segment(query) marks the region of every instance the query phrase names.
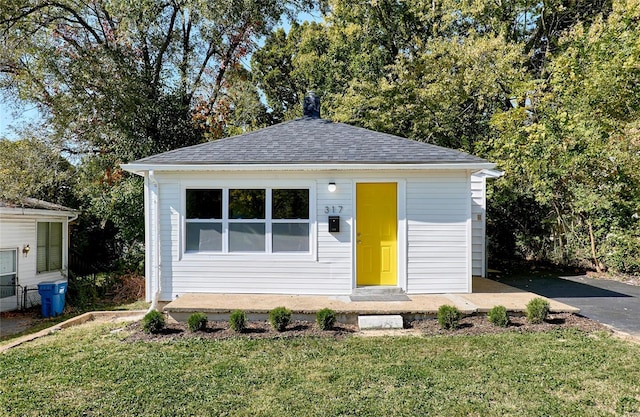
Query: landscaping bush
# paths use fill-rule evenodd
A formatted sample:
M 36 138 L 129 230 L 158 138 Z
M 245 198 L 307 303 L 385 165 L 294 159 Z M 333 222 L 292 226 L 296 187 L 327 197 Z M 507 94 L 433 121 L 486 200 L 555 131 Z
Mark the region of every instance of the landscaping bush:
M 203 313 L 199 312 L 195 312 L 188 317 L 187 324 L 188 329 L 192 332 L 201 331 L 205 329 L 207 325 L 207 316 Z
M 277 307 L 270 311 L 269 316 L 269 321 L 272 326 L 278 331 L 284 331 L 287 326 L 291 320 L 292 314 L 291 310 L 290 310 L 285 307 Z
M 527 321 L 533 324 L 538 324 L 543 322 L 546 318 L 549 312 L 550 308 L 548 301 L 538 297 L 536 297 L 529 302 L 526 306 L 526 313 Z
M 510 322 L 506 307 L 502 306 L 503 305 L 499 305 L 493 307 L 488 313 L 488 318 L 491 323 L 497 326 L 502 327 L 507 327 Z
M 321 330 L 327 330 L 332 329 L 336 321 L 336 312 L 328 308 L 320 309 L 316 314 L 316 322 Z
M 142 327 L 145 332 L 150 333 L 157 333 L 164 329 L 166 324 L 164 316 L 160 311 L 154 310 L 146 314 L 143 318 L 142 323 Z
M 241 310 L 236 310 L 231 313 L 229 321 L 230 328 L 234 331 L 240 333 L 244 331 L 246 327 L 246 321 L 247 321 L 245 312 Z
M 459 321 L 461 318 L 461 312 L 454 306 L 447 305 L 443 305 L 439 307 L 437 315 L 438 323 L 442 329 L 451 330 L 457 329 L 459 326 Z

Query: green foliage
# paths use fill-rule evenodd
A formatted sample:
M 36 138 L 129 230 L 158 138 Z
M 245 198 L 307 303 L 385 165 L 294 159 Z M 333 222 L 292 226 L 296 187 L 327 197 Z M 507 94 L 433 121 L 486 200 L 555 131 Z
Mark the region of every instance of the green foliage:
M 292 311 L 282 306 L 272 309 L 269 313 L 269 321 L 273 328 L 281 332 L 285 330 L 287 325 L 290 323 L 292 316 Z
M 68 282 L 67 292 L 65 296 L 65 303 L 73 307 L 83 310 L 88 309 L 96 304 L 100 297 L 99 291 L 103 287 L 96 285 L 96 279 L 91 275 L 84 277 L 76 277 L 73 275 L 69 275 Z
M 80 172 L 76 193 L 80 198 L 79 206 L 99 227 L 114 228 L 116 233 L 105 244 L 111 252 L 124 255 L 121 269 L 141 270 L 144 239 L 142 181 L 122 172 L 120 164 L 154 154 L 252 129 L 265 124 L 269 119 L 258 92 L 241 62 L 251 51 L 256 40 L 267 34 L 283 15 L 309 6 L 308 2 L 292 3 L 284 0 L 195 2 L 167 2 L 148 0 L 133 3 L 120 0 L 92 3 L 65 0 L 32 4 L 10 0 L 0 0 L 0 93 L 39 109 L 38 134 L 53 144 L 53 153 L 32 151 L 21 144 L 5 146 L 4 140 L 0 148 L 23 148 L 0 153 L 0 199 L 6 194 L 43 198 L 53 202 L 67 202 L 68 184 L 76 179 L 73 167 L 60 157 L 62 150 L 71 155 Z M 8 166 L 2 161 L 4 154 L 12 161 Z
M 207 323 L 207 317 L 205 313 L 199 312 L 195 312 L 188 317 L 187 322 L 187 326 L 189 331 L 193 332 L 202 331 L 206 329 Z
M 538 324 L 544 322 L 550 310 L 549 302 L 541 298 L 537 297 L 531 300 L 526 306 L 526 313 L 527 321 L 533 324 Z
M 638 32 L 627 23 L 637 18 L 638 1 L 578 1 L 570 5 L 560 2 L 480 3 L 445 0 L 434 2 L 381 2 L 356 4 L 340 0 L 331 2 L 324 23 L 293 25 L 289 32 L 275 31 L 252 57 L 252 72 L 277 120 L 296 117 L 304 90 L 313 89 L 322 97 L 323 114 L 340 121 L 450 147 L 475 152 L 497 162 L 507 176 L 496 184 L 495 201 L 489 199 L 490 209 L 495 215 L 488 227 L 495 256 L 549 261 L 567 265 L 587 265 L 603 270 L 608 267 L 632 274 L 640 250 L 632 250 L 640 235 L 634 215 L 640 208 L 638 165 L 638 117 L 637 68 L 630 64 L 638 54 Z M 619 257 L 631 249 L 631 262 L 622 262 Z M 605 242 L 612 231 L 625 238 Z
M 493 307 L 488 313 L 488 318 L 491 323 L 497 326 L 502 327 L 507 327 L 510 322 L 508 313 L 506 307 L 502 306 L 503 305 L 499 305 Z
M 638 249 L 640 245 L 640 231 L 636 228 L 631 230 L 617 229 L 612 230 L 604 239 L 601 250 L 606 261 L 607 266 L 613 270 L 635 275 L 640 275 L 640 250 Z
M 318 324 L 319 328 L 323 330 L 327 330 L 332 329 L 335 324 L 336 320 L 336 314 L 334 310 L 327 308 L 323 308 L 316 313 L 316 323 Z
M 246 327 L 247 319 L 245 312 L 241 310 L 236 310 L 231 313 L 229 321 L 230 328 L 234 331 L 240 333 L 244 331 Z
M 611 14 L 599 16 L 575 25 L 558 40 L 557 49 L 546 66 L 544 82 L 534 81 L 523 84 L 516 93 L 518 105 L 506 111 L 498 111 L 492 116 L 493 137 L 477 148 L 499 164 L 506 174 L 497 196 L 513 196 L 530 201 L 535 210 L 524 210 L 518 215 L 497 216 L 496 226 L 502 236 L 495 240 L 513 241 L 520 256 L 530 259 L 543 259 L 566 265 L 583 265 L 602 271 L 611 268 L 621 272 L 636 273 L 640 249 L 640 229 L 637 215 L 640 205 L 640 176 L 636 167 L 640 164 L 640 140 L 637 121 L 640 116 L 640 97 L 636 87 L 640 70 L 628 66 L 640 53 L 640 32 L 630 29 L 629 21 L 640 17 L 640 7 L 638 1 L 624 2 L 615 1 Z M 493 209 L 503 202 L 490 202 Z M 537 230 L 529 228 L 528 224 L 537 225 Z
M 158 333 L 164 329 L 166 325 L 165 319 L 163 313 L 156 310 L 152 310 L 145 315 L 142 320 L 142 327 L 145 332 L 150 333 Z
M 443 305 L 439 307 L 437 314 L 437 319 L 439 324 L 442 329 L 449 330 L 456 330 L 459 326 L 459 322 L 462 316 L 460 312 L 457 307 L 448 305 Z
M 0 139 L 0 200 L 19 203 L 23 198 L 34 198 L 57 204 L 76 208 L 73 191 L 77 184 L 76 168 L 60 155 L 60 149 L 39 139 L 29 138 L 16 141 L 10 141 L 6 139 Z
M 12 0 L 0 0 L 0 89 L 6 96 L 41 109 L 40 141 L 0 142 L 0 198 L 35 197 L 83 209 L 82 227 L 73 234 L 82 244 L 78 252 L 88 254 L 89 242 L 105 242 L 99 257 L 110 268 L 139 271 L 143 270 L 143 205 L 141 179 L 122 172 L 120 164 L 152 154 L 244 132 L 301 115 L 301 96 L 311 88 L 322 98 L 322 115 L 348 123 L 479 154 L 497 163 L 507 176 L 495 183 L 489 203 L 489 245 L 495 258 L 520 258 L 640 274 L 640 150 L 640 95 L 638 91 L 640 35 L 633 24 L 639 17 L 639 0 L 521 1 L 484 2 L 449 0 L 430 1 L 320 2 L 324 21 L 291 25 L 289 32 L 271 30 L 281 18 L 311 6 L 312 2 L 265 1 L 161 2 L 156 0 L 86 3 L 67 0 L 31 4 Z M 266 36 L 265 44 L 251 55 L 251 73 L 240 64 L 261 36 Z M 73 166 L 59 156 L 72 155 Z M 259 97 L 265 96 L 268 112 Z

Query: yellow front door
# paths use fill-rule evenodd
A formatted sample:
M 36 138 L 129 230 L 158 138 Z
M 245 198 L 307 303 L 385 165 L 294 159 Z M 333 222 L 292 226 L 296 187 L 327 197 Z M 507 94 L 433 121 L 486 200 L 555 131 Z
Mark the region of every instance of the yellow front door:
M 397 183 L 356 183 L 356 259 L 357 265 L 356 270 L 357 276 L 356 281 L 358 286 L 388 285 L 393 286 L 397 285 Z

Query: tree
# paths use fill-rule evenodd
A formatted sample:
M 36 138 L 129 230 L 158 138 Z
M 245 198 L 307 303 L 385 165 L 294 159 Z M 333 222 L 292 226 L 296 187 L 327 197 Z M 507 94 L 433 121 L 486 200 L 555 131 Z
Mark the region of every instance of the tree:
M 6 139 L 0 139 L 0 200 L 12 202 L 18 202 L 27 197 L 39 199 L 53 203 L 73 207 L 76 203 L 73 193 L 76 183 L 76 168 L 60 155 L 59 150 L 51 147 L 47 144 L 34 138 L 27 138 L 16 141 L 10 141 Z
M 491 3 L 466 0 L 348 2 L 335 0 L 329 2 L 324 23 L 294 26 L 289 33 L 274 32 L 252 59 L 252 70 L 275 116 L 286 119 L 298 115 L 293 111 L 306 89 L 314 89 L 323 97 L 323 113 L 333 119 L 428 142 L 478 153 L 498 162 L 508 175 L 495 186 L 492 209 L 501 213 L 489 227 L 495 242 L 503 243 L 501 256 L 517 254 L 525 258 L 574 264 L 586 260 L 598 269 L 624 258 L 628 264 L 616 269 L 630 271 L 629 260 L 638 258 L 633 247 L 637 247 L 637 187 L 635 130 L 637 86 L 635 71 L 637 33 L 633 29 L 635 2 L 535 0 L 509 0 Z
M 473 149 L 473 143 L 486 135 L 489 117 L 495 108 L 509 103 L 512 83 L 522 80 L 524 61 L 521 44 L 509 44 L 499 32 L 480 33 L 475 27 L 466 27 L 462 22 L 473 21 L 473 8 L 464 2 L 443 1 L 426 3 L 419 1 L 398 2 L 385 1 L 358 3 L 333 1 L 325 23 L 294 26 L 286 36 L 282 31 L 272 34 L 261 50 L 257 51 L 252 60 L 252 69 L 275 114 L 284 114 L 298 102 L 305 89 L 314 89 L 322 96 L 324 113 L 337 120 L 455 148 Z M 461 13 L 462 18 L 451 18 Z M 459 136 L 461 127 L 466 132 Z
M 239 66 L 239 60 L 249 52 L 255 38 L 268 32 L 286 10 L 288 3 L 279 0 L 261 1 L 228 1 L 211 3 L 185 0 L 164 2 L 151 0 L 133 3 L 125 1 L 100 1 L 88 3 L 71 0 L 30 2 L 3 0 L 0 6 L 0 33 L 5 46 L 0 64 L 3 86 L 17 92 L 20 98 L 34 102 L 41 107 L 59 137 L 82 146 L 81 150 L 116 154 L 125 161 L 201 141 L 212 122 L 208 119 L 193 121 L 193 109 L 199 106 L 199 112 L 215 119 L 218 102 L 228 85 L 227 74 Z
M 507 172 L 508 189 L 531 196 L 540 207 L 546 207 L 548 215 L 540 220 L 545 229 L 539 235 L 547 251 L 545 257 L 567 263 L 584 260 L 600 271 L 610 267 L 619 271 L 640 273 L 640 224 L 637 219 L 640 208 L 640 176 L 637 171 L 640 161 L 640 136 L 638 132 L 640 112 L 640 68 L 637 64 L 640 53 L 640 37 L 635 24 L 640 17 L 640 3 L 635 0 L 615 2 L 612 13 L 606 18 L 602 16 L 589 26 L 577 24 L 559 42 L 560 52 L 550 59 L 545 82 L 527 85 L 522 107 L 494 114 L 493 122 L 497 135 L 490 144 L 492 158 L 496 159 Z
M 211 2 L 192 0 L 145 0 L 134 2 L 122 0 L 85 2 L 77 0 L 0 0 L 0 88 L 20 99 L 35 104 L 42 113 L 52 141 L 61 149 L 81 160 L 84 206 L 104 222 L 110 221 L 122 226 L 117 238 L 127 240 L 126 246 L 133 246 L 142 237 L 142 198 L 140 192 L 132 193 L 142 182 L 119 169 L 119 164 L 157 153 L 218 138 L 228 133 L 227 120 L 233 113 L 233 122 L 244 128 L 251 125 L 236 104 L 250 96 L 246 87 L 233 86 L 242 78 L 241 59 L 251 51 L 257 38 L 269 32 L 282 15 L 306 4 L 279 0 L 230 0 Z M 126 225 L 137 225 L 137 231 L 126 229 Z M 252 110 L 261 111 L 254 99 Z M 125 197 L 127 204 L 117 202 Z

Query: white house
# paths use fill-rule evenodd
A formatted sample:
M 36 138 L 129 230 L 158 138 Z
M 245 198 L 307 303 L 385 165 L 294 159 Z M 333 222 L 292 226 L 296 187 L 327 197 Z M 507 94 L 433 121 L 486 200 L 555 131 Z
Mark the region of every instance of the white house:
M 124 169 L 144 177 L 146 230 L 146 298 L 169 301 L 185 293 L 251 293 L 349 295 L 364 286 L 388 286 L 408 293 L 467 293 L 472 291 L 472 275 L 485 275 L 485 178 L 500 175 L 488 161 L 465 153 L 319 118 L 319 102 L 309 101 L 304 117 L 241 135 L 159 154 L 124 165 Z
M 68 261 L 68 224 L 77 218 L 77 212 L 69 208 L 35 199 L 26 198 L 16 205 L 0 201 L 0 312 L 14 310 L 24 306 L 39 304 L 40 298 L 37 285 L 44 281 L 54 281 L 66 278 Z

